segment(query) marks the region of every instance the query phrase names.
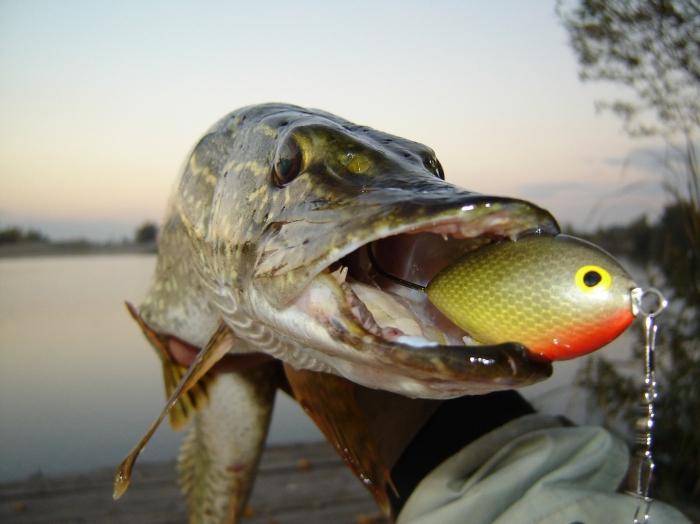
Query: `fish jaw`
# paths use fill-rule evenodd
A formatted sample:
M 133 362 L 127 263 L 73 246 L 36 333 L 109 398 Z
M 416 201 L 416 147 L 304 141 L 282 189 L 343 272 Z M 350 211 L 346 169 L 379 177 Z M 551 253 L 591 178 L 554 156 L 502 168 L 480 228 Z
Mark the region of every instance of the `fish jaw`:
M 425 295 L 394 288 L 377 274 L 362 275 L 369 246 L 381 247 L 383 241 L 410 243 L 412 238 L 445 244 L 438 251 L 449 253 L 418 280 L 430 280 L 430 275 L 455 258 L 465 246 L 477 246 L 495 237 L 516 237 L 523 232 L 537 230 L 556 231 L 556 223 L 543 219 L 548 216 L 529 204 L 514 200 L 463 194 L 458 206 L 437 211 L 431 215 L 423 211 L 417 220 L 400 223 L 392 227 L 368 229 L 366 236 L 357 235 L 321 263 L 322 268 L 290 303 L 275 304 L 264 291 L 276 280 L 263 273 L 250 296 L 252 316 L 263 321 L 296 348 L 274 355 L 295 367 L 308 369 L 310 356 L 315 366 L 322 365 L 325 369 L 368 387 L 390 391 L 411 397 L 448 398 L 528 385 L 551 375 L 551 365 L 533 358 L 521 344 L 510 343 L 484 347 L 465 346 L 462 339 L 465 334 L 450 324 L 449 333 L 439 329 L 449 323 L 426 300 Z M 377 321 L 383 307 L 389 320 Z M 305 362 L 295 362 L 294 353 L 304 355 Z M 367 300 L 368 293 L 384 299 L 380 305 L 377 297 Z
M 547 378 L 551 373 L 551 364 L 533 359 L 524 346 L 512 343 L 486 346 L 443 345 L 418 337 L 416 341 L 407 342 L 397 335 L 384 336 L 371 329 L 348 308 L 345 296 L 347 291 L 327 272 L 316 277 L 295 303 L 280 310 L 272 308 L 265 301 L 253 299 L 258 305 L 254 313 L 260 318 L 270 318 L 270 326 L 278 337 L 285 340 L 284 349 L 274 355 L 297 369 L 308 369 L 333 373 L 370 388 L 388 391 L 415 398 L 447 399 L 469 394 L 479 394 L 531 384 Z

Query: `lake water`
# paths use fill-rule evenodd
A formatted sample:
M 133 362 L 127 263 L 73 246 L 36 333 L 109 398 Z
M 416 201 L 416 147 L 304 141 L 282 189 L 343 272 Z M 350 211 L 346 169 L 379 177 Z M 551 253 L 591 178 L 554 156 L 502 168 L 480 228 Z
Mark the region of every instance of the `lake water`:
M 94 256 L 0 259 L 0 481 L 22 478 L 38 471 L 48 474 L 87 470 L 100 466 L 116 466 L 162 408 L 164 397 L 159 360 L 123 307 L 124 299 L 138 304 L 146 291 L 155 263 L 155 257 L 142 255 Z M 577 369 L 585 359 L 556 364 L 554 377 L 548 381 L 525 389 L 524 394 L 543 411 L 566 414 L 579 423 L 587 417 L 583 394 L 571 387 Z M 318 440 L 322 436 L 298 407 L 283 394 L 279 393 L 268 442 L 275 443 Z M 143 454 L 141 460 L 166 460 L 175 456 L 182 435 L 172 431 L 167 423 L 162 425 Z M 605 351 L 624 351 L 624 342 Z
M 159 360 L 123 307 L 124 299 L 139 303 L 147 289 L 155 263 L 155 257 L 123 255 L 0 259 L 0 480 L 21 478 L 38 471 L 49 474 L 85 470 L 104 465 L 117 465 L 162 408 L 164 397 Z M 323 437 L 294 403 L 281 393 L 278 397 L 269 441 L 274 443 L 317 440 Z M 181 437 L 164 423 L 142 455 L 141 460 L 164 460 L 175 456 Z

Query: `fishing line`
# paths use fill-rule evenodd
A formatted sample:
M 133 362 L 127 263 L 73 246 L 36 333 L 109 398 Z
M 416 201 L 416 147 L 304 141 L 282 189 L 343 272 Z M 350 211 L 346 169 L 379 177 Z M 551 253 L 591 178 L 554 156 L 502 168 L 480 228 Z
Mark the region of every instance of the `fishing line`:
M 426 287 L 403 279 L 384 270 L 380 265 L 374 254 L 373 247 L 373 243 L 370 243 L 367 247 L 368 258 L 371 264 L 376 271 L 384 277 L 400 285 L 426 293 Z

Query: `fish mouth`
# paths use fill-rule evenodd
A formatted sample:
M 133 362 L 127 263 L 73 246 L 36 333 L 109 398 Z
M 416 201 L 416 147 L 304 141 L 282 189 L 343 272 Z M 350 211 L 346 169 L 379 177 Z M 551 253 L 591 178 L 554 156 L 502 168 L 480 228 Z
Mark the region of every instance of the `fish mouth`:
M 528 203 L 503 200 L 464 205 L 462 210 L 470 211 L 478 205 L 481 212 L 474 215 L 460 213 L 407 223 L 357 245 L 332 261 L 313 277 L 310 283 L 292 305 L 322 326 L 333 342 L 333 358 L 327 361 L 334 371 L 364 385 L 418 397 L 443 398 L 480 393 L 532 384 L 550 376 L 552 365 L 539 359 L 517 342 L 488 346 L 477 346 L 465 332 L 434 307 L 420 288 L 426 286 L 435 275 L 465 254 L 492 243 L 533 233 L 557 234 L 559 230 L 553 219 L 534 221 L 512 210 Z

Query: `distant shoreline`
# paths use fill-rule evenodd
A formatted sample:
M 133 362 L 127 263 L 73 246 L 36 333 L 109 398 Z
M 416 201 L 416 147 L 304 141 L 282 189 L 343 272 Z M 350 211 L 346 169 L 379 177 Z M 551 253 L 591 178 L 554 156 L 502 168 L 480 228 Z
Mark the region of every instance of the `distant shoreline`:
M 155 242 L 147 243 L 117 243 L 97 244 L 85 241 L 66 241 L 64 242 L 24 242 L 0 245 L 0 259 L 5 258 L 56 256 L 91 255 L 147 254 L 156 254 L 157 250 Z

